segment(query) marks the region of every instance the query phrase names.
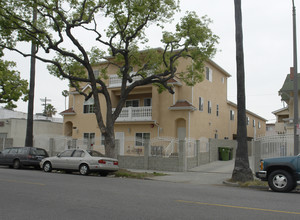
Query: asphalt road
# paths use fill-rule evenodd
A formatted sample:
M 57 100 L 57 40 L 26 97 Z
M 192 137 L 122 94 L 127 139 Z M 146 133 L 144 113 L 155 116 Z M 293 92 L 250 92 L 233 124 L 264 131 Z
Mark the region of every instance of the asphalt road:
M 177 183 L 153 180 L 141 180 L 109 177 L 83 176 L 72 174 L 49 173 L 33 170 L 17 170 L 0 167 L 0 220 L 6 220 L 23 219 L 27 220 L 44 219 L 70 219 L 74 220 L 99 219 L 196 219 L 275 219 L 300 219 L 299 193 L 277 193 L 244 188 L 205 184 L 199 185 L 184 183 Z

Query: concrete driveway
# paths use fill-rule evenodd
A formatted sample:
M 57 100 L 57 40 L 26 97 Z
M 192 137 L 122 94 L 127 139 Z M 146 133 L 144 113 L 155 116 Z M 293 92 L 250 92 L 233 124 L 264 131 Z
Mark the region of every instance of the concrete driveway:
M 234 160 L 229 160 L 231 161 L 217 161 L 207 164 L 199 166 L 189 170 L 186 172 L 161 172 L 169 175 L 163 176 L 157 176 L 150 179 L 171 182 L 184 183 L 197 184 L 195 185 L 204 184 L 222 184 L 224 180 L 230 179 L 231 177 L 234 166 Z M 147 171 L 145 172 L 149 172 L 151 171 Z

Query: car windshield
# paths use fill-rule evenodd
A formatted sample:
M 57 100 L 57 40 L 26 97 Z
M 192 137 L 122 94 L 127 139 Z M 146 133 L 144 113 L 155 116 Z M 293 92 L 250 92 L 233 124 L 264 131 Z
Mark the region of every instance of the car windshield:
M 91 150 L 86 151 L 93 157 L 104 157 L 106 156 L 97 151 Z

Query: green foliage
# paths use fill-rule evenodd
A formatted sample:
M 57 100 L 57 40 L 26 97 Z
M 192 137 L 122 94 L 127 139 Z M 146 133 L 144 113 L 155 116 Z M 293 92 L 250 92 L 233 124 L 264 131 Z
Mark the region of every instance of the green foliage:
M 12 109 L 18 107 L 13 103 L 17 101 L 23 96 L 22 100 L 27 102 L 28 96 L 27 98 L 28 92 L 28 82 L 25 80 L 21 79 L 20 75 L 21 74 L 17 71 L 11 69 L 15 67 L 15 63 L 13 62 L 4 61 L 0 60 L 0 103 L 4 103 L 6 104 L 5 108 L 10 109 Z
M 174 94 L 173 87 L 167 82 L 173 78 L 179 79 L 191 87 L 203 80 L 204 62 L 215 54 L 218 39 L 208 27 L 211 22 L 207 17 L 198 17 L 195 12 L 188 12 L 176 26 L 175 30 L 171 32 L 164 31 L 164 25 L 170 25 L 176 12 L 179 12 L 179 1 L 173 0 L 43 0 L 7 0 L 0 2 L 0 50 L 4 48 L 15 51 L 26 57 L 32 54 L 18 50 L 15 46 L 17 42 L 32 42 L 43 52 L 35 55 L 37 59 L 49 64 L 48 69 L 51 74 L 63 79 L 69 79 L 70 85 L 87 99 L 94 95 L 98 126 L 104 134 L 114 133 L 106 129 L 113 129 L 112 125 L 119 115 L 127 97 L 135 87 L 151 84 L 157 86 L 160 92 L 167 91 Z M 112 102 L 108 88 L 108 67 L 112 67 L 122 80 L 120 99 L 114 112 L 112 112 Z M 162 48 L 154 49 L 149 48 L 147 43 L 151 35 L 147 36 L 145 31 L 152 26 L 160 27 L 163 31 Z M 97 94 L 105 95 L 107 110 L 106 123 L 103 119 Z M 180 61 L 187 61 L 188 68 L 181 70 L 177 68 Z M 93 89 L 84 91 L 80 88 L 89 83 Z M 33 10 L 37 12 L 38 21 L 32 22 Z M 99 75 L 94 73 L 94 69 L 99 70 Z M 105 138 L 112 138 L 108 134 Z
M 49 117 L 51 117 L 57 113 L 57 110 L 54 108 L 55 107 L 50 104 L 47 104 L 44 109 L 43 115 Z

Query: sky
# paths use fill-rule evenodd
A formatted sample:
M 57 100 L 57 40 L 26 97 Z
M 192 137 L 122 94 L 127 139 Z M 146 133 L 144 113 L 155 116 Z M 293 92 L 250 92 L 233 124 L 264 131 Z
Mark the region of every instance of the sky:
M 246 109 L 264 118 L 270 123 L 275 123 L 276 117 L 272 112 L 285 107 L 278 93 L 282 86 L 291 66 L 293 66 L 293 37 L 292 14 L 292 0 L 249 0 L 242 3 L 245 73 L 246 95 Z M 167 26 L 171 29 L 178 22 L 179 18 L 183 16 L 185 11 L 195 11 L 199 17 L 206 15 L 214 22 L 209 26 L 215 35 L 219 36 L 219 43 L 217 46 L 218 51 L 212 60 L 228 72 L 231 76 L 228 80 L 228 100 L 237 103 L 236 80 L 235 33 L 234 6 L 234 0 L 180 0 L 181 12 L 175 16 L 175 21 Z M 46 68 L 46 65 L 37 60 L 36 73 L 35 98 L 34 113 L 41 113 L 43 110 L 43 103 L 40 99 L 46 98 L 51 100 L 48 103 L 53 105 L 59 113 L 65 110 L 65 97 L 62 96 L 62 91 L 68 89 L 68 82 L 50 75 Z M 17 68 L 21 73 L 21 77 L 29 81 L 30 63 L 30 59 L 11 52 L 5 52 L 5 60 L 14 60 L 17 64 Z M 152 47 L 158 47 L 162 46 L 160 42 L 161 34 L 151 29 L 147 32 L 150 40 L 148 44 Z M 16 111 L 27 112 L 27 102 L 18 101 Z M 20 46 L 25 48 L 29 51 L 31 46 L 25 44 Z M 300 6 L 300 0 L 295 0 L 295 7 Z M 300 24 L 299 17 L 299 13 L 296 24 Z M 299 38 L 300 32 L 297 37 L 297 43 L 300 43 Z M 61 117 L 58 113 L 55 117 Z

